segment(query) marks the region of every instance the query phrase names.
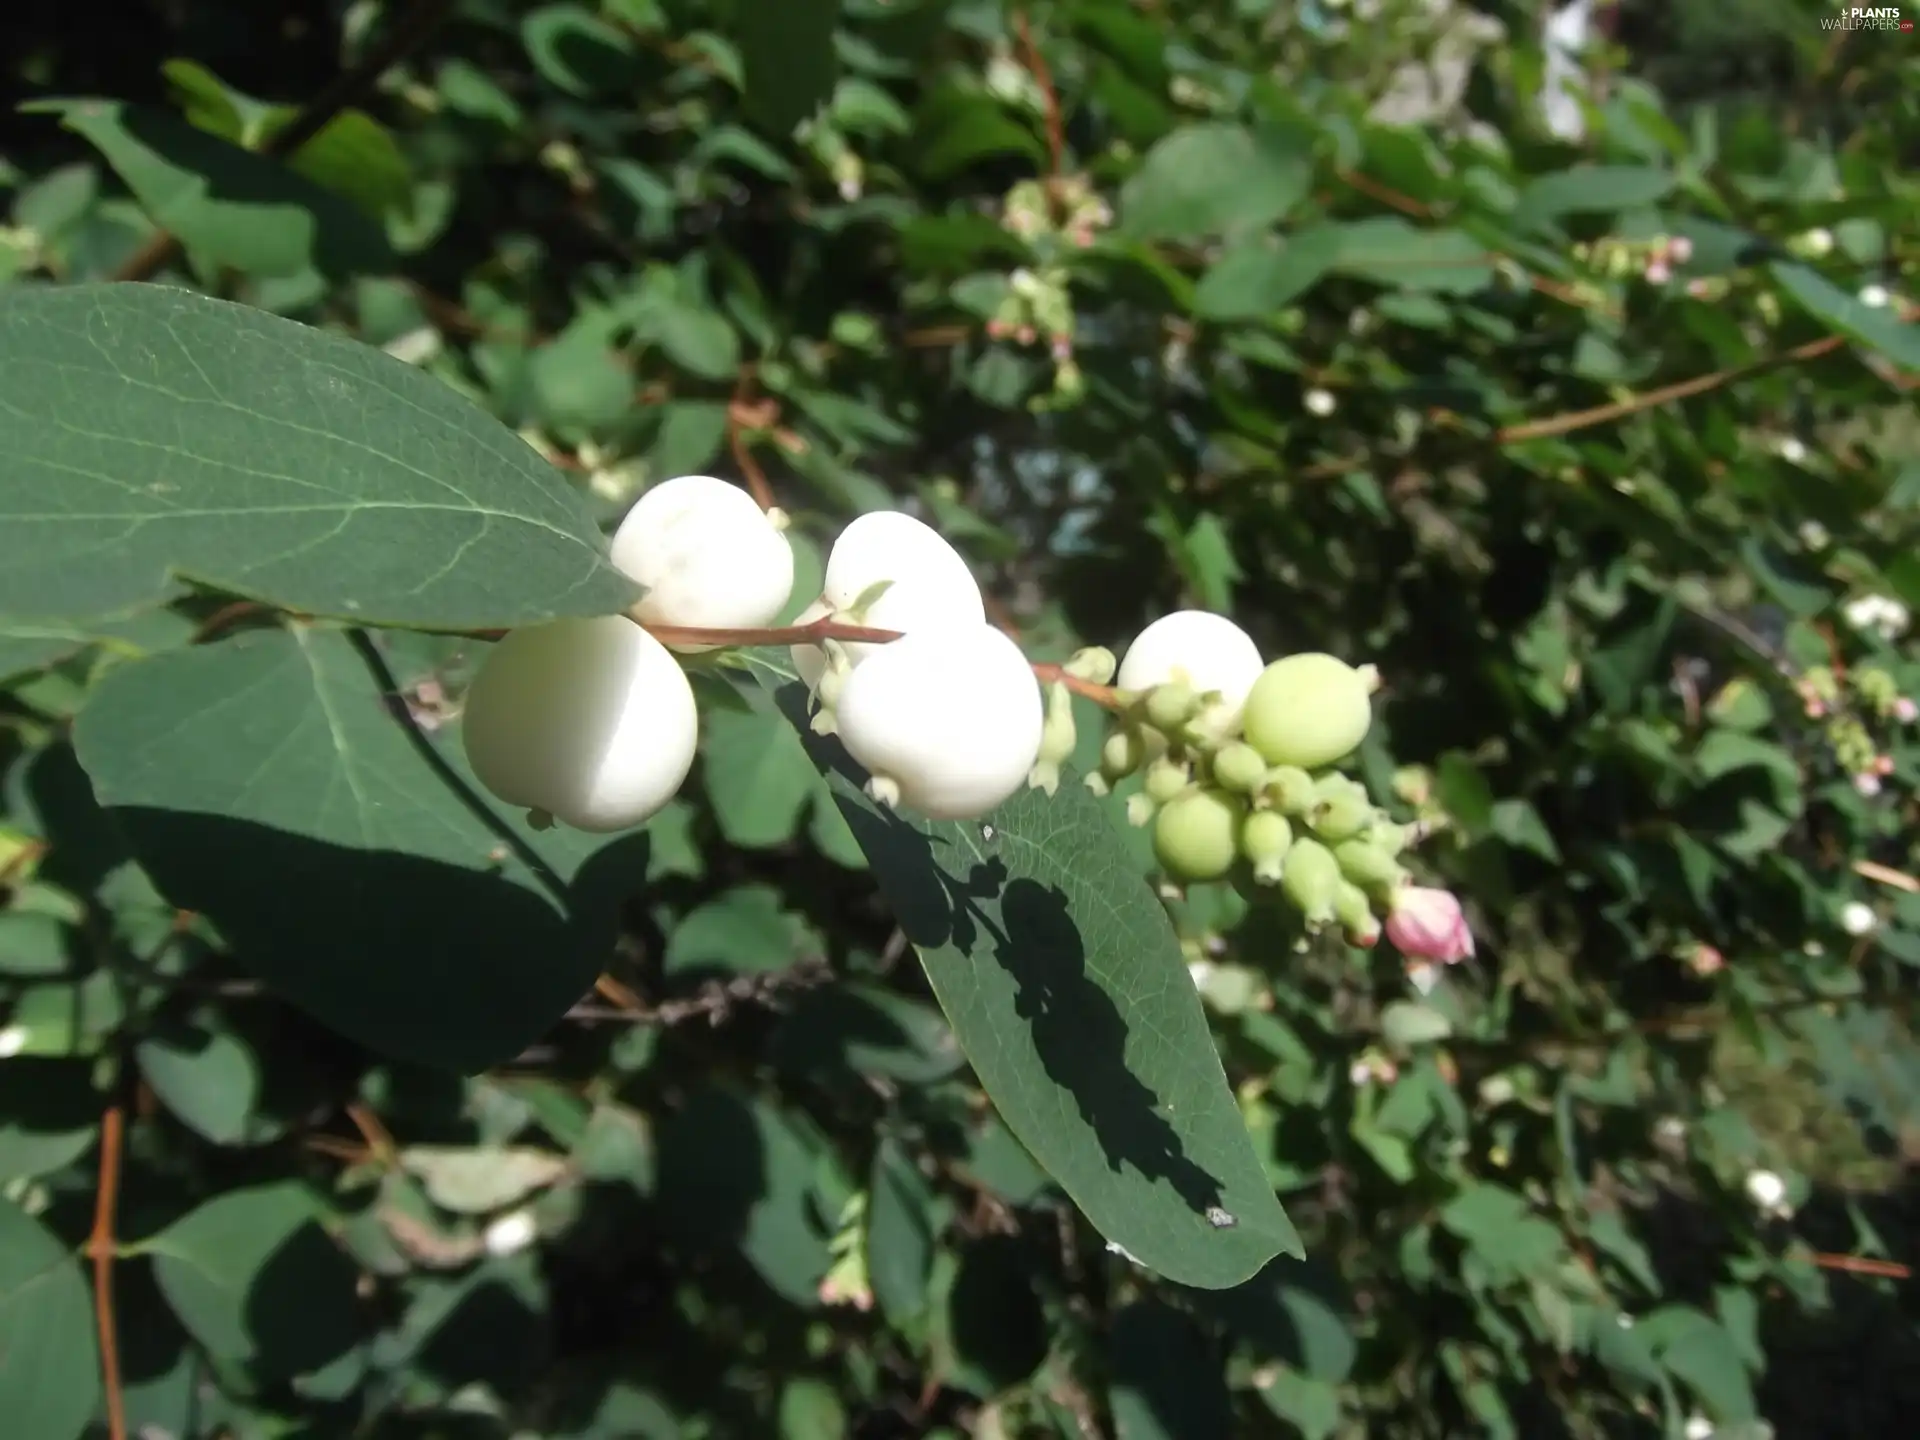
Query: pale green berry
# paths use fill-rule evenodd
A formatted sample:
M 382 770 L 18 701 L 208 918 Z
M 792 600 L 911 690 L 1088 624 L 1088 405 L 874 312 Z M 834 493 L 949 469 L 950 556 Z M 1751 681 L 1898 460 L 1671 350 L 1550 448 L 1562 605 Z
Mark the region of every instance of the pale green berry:
M 1314 652 L 1288 656 L 1267 666 L 1248 694 L 1243 717 L 1244 736 L 1272 764 L 1314 769 L 1333 763 L 1350 754 L 1363 740 L 1371 724 L 1371 684 L 1368 675 L 1333 656 Z
M 1157 729 L 1170 734 L 1177 730 L 1196 714 L 1200 705 L 1199 697 L 1189 685 L 1176 681 L 1155 687 L 1147 693 L 1145 704 L 1146 719 Z
M 1314 779 L 1305 770 L 1295 766 L 1280 766 L 1271 771 L 1263 788 L 1263 795 L 1268 804 L 1285 814 L 1304 817 L 1316 803 L 1317 795 Z
M 1186 764 L 1163 757 L 1148 766 L 1143 783 L 1144 792 L 1157 804 L 1167 804 L 1191 784 L 1191 770 Z
M 1322 841 L 1333 844 L 1350 839 L 1360 834 L 1374 819 L 1376 812 L 1370 802 L 1364 795 L 1341 794 L 1319 802 L 1310 814 L 1309 823 Z
M 1369 835 L 1347 841 L 1336 846 L 1334 852 L 1344 877 L 1372 895 L 1383 895 L 1405 881 L 1407 873 L 1389 852 L 1374 842 Z
M 1414 827 L 1383 821 L 1370 828 L 1363 838 L 1369 844 L 1391 857 L 1398 856 L 1413 839 Z
M 1112 652 L 1104 647 L 1087 647 L 1075 652 L 1063 665 L 1063 671 L 1074 678 L 1098 685 L 1108 685 L 1116 673 L 1117 661 Z
M 1137 792 L 1126 799 L 1126 814 L 1130 825 L 1136 828 L 1143 828 L 1152 822 L 1159 808 L 1152 798 L 1143 792 Z
M 1264 884 L 1277 883 L 1282 877 L 1285 858 L 1293 842 L 1292 826 L 1285 816 L 1271 810 L 1257 810 L 1248 815 L 1243 826 L 1241 841 L 1242 852 L 1251 863 L 1255 880 Z
M 1310 838 L 1300 837 L 1295 840 L 1286 857 L 1282 878 L 1282 889 L 1310 926 L 1325 924 L 1334 918 L 1333 908 L 1341 882 L 1339 866 L 1332 853 L 1322 844 Z
M 1077 731 L 1071 703 L 1071 694 L 1065 685 L 1056 682 L 1046 687 L 1046 713 L 1040 749 L 1028 778 L 1029 787 L 1041 789 L 1050 796 L 1057 792 L 1060 776 L 1060 767 L 1071 755 L 1077 743 Z
M 1183 793 L 1161 808 L 1155 820 L 1153 838 L 1155 854 L 1163 868 L 1176 881 L 1189 884 L 1217 880 L 1228 873 L 1238 857 L 1245 806 L 1238 799 L 1213 790 L 1201 789 Z
M 1212 777 L 1223 787 L 1236 792 L 1250 795 L 1258 791 L 1267 778 L 1268 767 L 1257 751 L 1242 742 L 1232 742 L 1219 749 L 1212 758 Z
M 1143 738 L 1138 730 L 1128 727 L 1117 730 L 1108 736 L 1101 747 L 1100 774 L 1110 783 L 1116 782 L 1135 772 L 1146 761 L 1146 748 Z
M 1342 879 L 1336 887 L 1333 906 L 1335 916 L 1342 927 L 1352 934 L 1364 933 L 1375 923 L 1369 898 L 1365 891 L 1350 881 Z

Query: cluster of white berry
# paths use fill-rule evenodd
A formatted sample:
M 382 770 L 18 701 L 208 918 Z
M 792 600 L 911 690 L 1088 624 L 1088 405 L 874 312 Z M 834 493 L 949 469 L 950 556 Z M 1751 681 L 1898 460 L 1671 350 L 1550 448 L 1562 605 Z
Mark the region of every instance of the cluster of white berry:
M 764 512 L 745 490 L 717 478 L 686 475 L 647 490 L 623 521 L 612 541 L 611 563 L 647 590 L 632 615 L 560 619 L 515 630 L 489 651 L 466 696 L 462 734 L 474 775 L 500 800 L 527 809 L 537 826 L 559 821 L 584 831 L 611 832 L 642 824 L 674 798 L 691 769 L 698 741 L 698 712 L 690 682 L 673 652 L 695 653 L 712 647 L 700 642 L 665 644 L 643 626 L 733 629 L 766 625 L 779 614 L 791 592 L 795 562 L 779 511 Z
M 641 824 L 677 794 L 694 762 L 699 724 L 694 693 L 678 657 L 730 644 L 785 642 L 814 700 L 813 730 L 834 735 L 869 773 L 868 795 L 937 820 L 979 819 L 1028 785 L 1053 793 L 1076 742 L 1073 691 L 1095 698 L 1117 717 L 1089 783 L 1096 791 L 1143 770 L 1128 811 L 1136 824 L 1152 824 L 1155 853 L 1169 876 L 1182 884 L 1228 879 L 1286 898 L 1312 931 L 1337 923 L 1354 942 L 1371 946 L 1383 930 L 1409 955 L 1446 961 L 1472 954 L 1472 937 L 1451 894 L 1414 887 L 1397 857 L 1417 835 L 1375 806 L 1363 785 L 1333 768 L 1352 755 L 1369 730 L 1376 672 L 1315 652 L 1266 662 L 1245 630 L 1215 613 L 1181 610 L 1151 624 L 1118 664 L 1106 649 L 1084 649 L 1062 666 L 1036 666 L 987 618 L 983 594 L 961 555 L 930 526 L 899 512 L 872 512 L 849 523 L 829 552 L 821 595 L 785 630 L 767 629 L 789 600 L 795 566 L 783 519 L 725 480 L 688 475 L 648 490 L 614 534 L 611 563 L 646 589 L 631 616 L 555 620 L 515 631 L 490 651 L 466 698 L 464 737 L 470 765 L 486 788 L 542 824 L 608 832 Z

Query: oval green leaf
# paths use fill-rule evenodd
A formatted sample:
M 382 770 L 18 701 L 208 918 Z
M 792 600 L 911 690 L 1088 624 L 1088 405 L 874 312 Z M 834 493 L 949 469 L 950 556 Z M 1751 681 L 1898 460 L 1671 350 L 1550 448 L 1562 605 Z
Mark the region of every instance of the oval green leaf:
M 471 1071 L 510 1059 L 543 1033 L 590 987 L 614 940 L 619 895 L 645 875 L 644 832 L 611 840 L 559 828 L 539 834 L 474 784 L 449 726 L 430 737 L 391 706 L 397 686 L 371 646 L 339 631 L 263 630 L 119 667 L 99 686 L 76 725 L 75 748 L 101 803 L 115 814 L 138 857 L 171 903 L 207 916 L 246 963 L 283 997 L 371 1049 L 424 1064 Z
M 1277 1254 L 1301 1255 L 1300 1241 L 1273 1192 L 1231 1092 L 1171 923 L 1100 803 L 1068 772 L 1054 797 L 1024 790 L 978 824 L 912 822 L 874 804 L 860 788 L 865 778 L 837 743 L 810 734 L 801 686 L 787 685 L 777 699 L 822 771 L 981 1082 L 1007 1125 L 1105 1236 L 1143 1266 L 1185 1284 L 1215 1290 L 1244 1282 Z
M 615 571 L 583 500 L 523 440 L 430 376 L 361 343 L 244 307 L 158 285 L 109 284 L 16 289 L 0 302 L 0 619 L 74 621 L 124 612 L 161 594 L 174 575 L 306 613 L 431 628 L 505 628 L 553 616 L 613 613 L 631 603 L 638 590 Z
M 6 1415 L 6 1433 L 18 1440 L 73 1440 L 85 1430 L 101 1397 L 99 1359 L 92 1308 L 86 1285 L 74 1256 L 51 1232 L 9 1200 L 0 1199 L 0 1412 Z

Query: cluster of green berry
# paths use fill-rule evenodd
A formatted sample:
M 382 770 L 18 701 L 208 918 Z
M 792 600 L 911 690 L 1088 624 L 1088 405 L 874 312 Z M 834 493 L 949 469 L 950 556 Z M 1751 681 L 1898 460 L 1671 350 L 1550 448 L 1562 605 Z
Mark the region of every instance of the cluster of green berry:
M 1322 653 L 1301 653 L 1262 665 L 1246 687 L 1202 689 L 1186 666 L 1143 690 L 1128 690 L 1123 671 L 1118 724 L 1102 745 L 1099 769 L 1087 782 L 1100 792 L 1137 773 L 1142 787 L 1127 800 L 1130 820 L 1151 828 L 1155 855 L 1170 879 L 1186 884 L 1228 880 L 1252 896 L 1279 895 L 1296 910 L 1309 933 L 1337 924 L 1353 944 L 1372 946 L 1409 876 L 1398 859 L 1416 832 L 1393 822 L 1361 783 L 1333 767 L 1352 756 L 1370 728 L 1378 673 Z M 1141 639 L 1151 649 L 1151 631 Z

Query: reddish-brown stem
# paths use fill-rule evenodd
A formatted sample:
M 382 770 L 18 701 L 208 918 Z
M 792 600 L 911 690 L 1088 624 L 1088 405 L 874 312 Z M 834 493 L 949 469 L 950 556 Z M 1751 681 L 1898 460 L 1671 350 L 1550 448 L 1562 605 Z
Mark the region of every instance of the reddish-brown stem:
M 117 1099 L 103 1113 L 100 1144 L 101 1152 L 93 1226 L 87 1246 L 91 1262 L 105 1409 L 110 1440 L 127 1440 L 124 1395 L 122 1388 L 113 1297 L 112 1268 L 116 1243 L 116 1215 L 125 1122 L 124 1105 Z
M 1813 1263 L 1820 1268 L 1850 1273 L 1902 1280 L 1911 1278 L 1912 1272 L 1909 1266 L 1896 1262 L 1821 1252 L 1816 1252 L 1812 1257 Z
M 1070 691 L 1117 713 L 1124 708 L 1119 692 L 1111 686 L 1100 685 L 1068 673 L 1058 664 L 1035 662 L 1032 667 L 1037 678 L 1044 684 L 1061 683 Z
M 827 618 L 796 626 L 730 629 L 655 625 L 635 619 L 651 634 L 667 645 L 764 646 L 819 644 L 827 640 L 884 643 L 901 638 L 901 632 L 850 624 Z M 1032 668 L 1041 683 L 1063 683 L 1069 690 L 1114 711 L 1123 707 L 1117 690 L 1068 674 L 1060 664 L 1034 661 Z
M 747 437 L 748 429 L 763 430 L 771 428 L 778 420 L 778 405 L 770 401 L 755 403 L 752 398 L 753 368 L 749 365 L 742 367 L 737 378 L 735 392 L 728 404 L 726 415 L 726 433 L 730 452 L 754 499 L 764 511 L 774 508 L 774 498 L 770 484 L 752 453 Z
M 887 642 L 901 638 L 901 632 L 860 626 L 824 619 L 801 625 L 733 629 L 659 625 L 647 623 L 636 618 L 636 622 L 666 645 L 749 646 L 766 646 L 818 644 L 826 640 L 865 642 Z
M 1013 16 L 1015 29 L 1023 51 L 1023 59 L 1042 95 L 1049 150 L 1049 179 L 1057 184 L 1064 172 L 1064 129 L 1058 97 L 1047 65 L 1034 39 L 1028 19 L 1023 10 Z

